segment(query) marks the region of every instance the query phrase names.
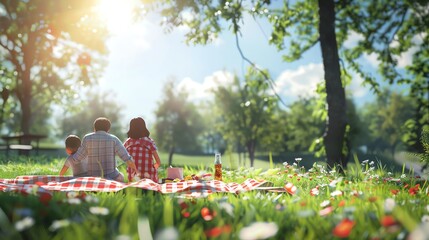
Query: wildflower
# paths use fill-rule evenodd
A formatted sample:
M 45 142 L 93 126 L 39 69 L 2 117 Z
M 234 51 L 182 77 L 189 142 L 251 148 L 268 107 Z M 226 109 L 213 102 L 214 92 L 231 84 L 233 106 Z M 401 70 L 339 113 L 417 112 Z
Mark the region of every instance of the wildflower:
M 278 227 L 276 223 L 270 222 L 256 222 L 254 223 L 253 223 L 247 227 L 242 228 L 239 233 L 239 237 L 241 240 L 260 239 L 267 239 L 272 237 L 276 235 L 278 230 Z
M 283 204 L 276 204 L 275 209 L 278 211 L 283 211 L 285 207 Z
M 340 181 L 334 180 L 333 180 L 329 183 L 329 187 L 334 188 L 336 187 L 336 184 Z
M 396 204 L 395 205 L 395 200 L 391 198 L 387 198 L 384 203 L 384 206 L 385 212 L 389 213 L 392 212 Z
M 66 219 L 62 219 L 64 220 L 57 220 L 53 221 L 50 227 L 49 228 L 50 231 L 55 231 L 63 227 L 69 226 L 70 225 L 70 221 Z
M 77 205 L 81 204 L 81 200 L 78 198 L 71 198 L 66 200 L 69 204 L 73 205 Z
M 398 224 L 394 217 L 390 215 L 386 215 L 381 218 L 380 222 L 383 227 L 388 227 L 393 226 Z
M 394 189 L 390 190 L 393 195 L 397 195 L 399 191 L 398 189 Z
M 80 195 L 76 192 L 67 192 L 66 194 L 67 198 L 76 198 Z
M 364 160 L 363 162 L 362 160 L 362 165 L 366 164 L 370 161 L 368 160 Z
M 402 178 L 406 178 L 406 176 L 407 175 L 403 174 L 399 177 Z
M 184 218 L 186 218 L 190 217 L 190 212 L 186 211 L 187 210 L 182 210 L 182 212 L 181 213 Z
M 33 226 L 35 222 L 33 218 L 29 217 L 25 217 L 25 218 L 21 220 L 16 222 L 15 225 L 15 229 L 18 231 L 22 231 L 27 229 Z
M 377 197 L 376 196 L 372 196 L 367 199 L 371 202 L 373 202 L 377 201 Z
M 50 193 L 44 192 L 42 193 L 40 193 L 39 196 L 39 201 L 45 205 L 48 205 L 49 201 L 52 199 L 52 195 Z
M 225 233 L 225 234 L 229 234 L 231 231 L 231 226 L 229 225 L 224 225 L 226 226 L 219 227 L 215 227 L 205 231 L 205 233 L 206 237 L 211 238 L 215 238 Z
M 326 216 L 330 214 L 334 210 L 332 206 L 329 206 L 319 211 L 319 215 L 322 216 Z
M 346 203 L 345 200 L 341 200 L 338 204 L 338 207 L 344 207 Z
M 350 234 L 352 229 L 355 224 L 355 222 L 347 218 L 345 218 L 339 223 L 335 226 L 332 232 L 334 236 L 341 238 L 347 238 Z
M 295 158 L 295 161 L 299 164 L 302 159 L 303 158 Z
M 233 205 L 227 202 L 221 202 L 219 205 L 220 209 L 226 210 L 224 211 L 226 212 L 232 217 L 234 217 L 234 211 L 233 213 L 234 208 Z
M 297 189 L 298 188 L 291 183 L 287 183 L 284 187 L 284 188 L 289 194 L 294 195 L 296 193 Z
M 310 191 L 310 195 L 313 196 L 319 195 L 319 190 L 317 186 L 316 187 L 311 189 Z
M 338 190 L 337 190 L 331 193 L 332 198 L 333 197 L 337 196 L 341 196 L 343 194 L 342 191 Z
M 330 205 L 330 201 L 328 200 L 326 200 L 324 201 L 319 205 L 323 208 L 324 208 Z
M 98 198 L 93 196 L 87 195 L 88 196 L 84 196 L 86 197 L 84 198 L 86 202 L 91 203 L 98 203 L 99 201 L 99 199 Z
M 411 232 L 407 239 L 427 239 L 427 236 L 429 236 L 429 223 L 427 222 L 423 222 Z
M 421 221 L 424 222 L 429 223 L 429 215 L 423 215 Z
M 283 166 L 286 167 L 288 166 L 288 162 L 283 162 Z
M 97 215 L 108 215 L 109 213 L 109 209 L 102 207 L 90 207 L 89 210 L 92 214 Z
M 415 195 L 417 194 L 419 190 L 420 184 L 416 184 L 415 186 L 410 188 L 409 190 L 409 194 L 411 195 Z
M 201 215 L 205 221 L 210 221 L 217 215 L 216 211 L 212 211 L 208 208 L 207 207 L 203 207 L 200 212 L 201 212 Z
M 179 234 L 176 228 L 172 227 L 168 227 L 163 229 L 156 234 L 154 239 L 157 240 L 174 240 L 179 239 Z

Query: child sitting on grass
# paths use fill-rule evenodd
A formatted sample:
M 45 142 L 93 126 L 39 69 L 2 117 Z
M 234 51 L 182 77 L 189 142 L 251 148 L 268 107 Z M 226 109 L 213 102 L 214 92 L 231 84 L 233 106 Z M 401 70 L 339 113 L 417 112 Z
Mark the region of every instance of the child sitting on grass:
M 63 176 L 71 166 L 72 169 L 74 178 L 75 177 L 87 177 L 86 161 L 75 162 L 67 159 L 66 160 L 59 174 L 61 176 Z M 69 155 L 74 154 L 78 149 L 81 145 L 81 141 L 79 137 L 75 135 L 70 135 L 66 138 L 65 142 L 66 152 Z

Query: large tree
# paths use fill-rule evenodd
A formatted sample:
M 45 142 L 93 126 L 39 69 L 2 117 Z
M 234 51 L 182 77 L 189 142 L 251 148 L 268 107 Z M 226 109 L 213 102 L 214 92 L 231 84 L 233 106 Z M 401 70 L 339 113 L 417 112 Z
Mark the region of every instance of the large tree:
M 204 0 L 188 1 L 174 1 L 166 0 L 160 5 L 162 14 L 165 18 L 164 24 L 168 27 L 174 27 L 185 25 L 189 27 L 186 37 L 188 43 L 197 44 L 206 44 L 216 37 L 219 32 L 223 31 L 223 26 L 229 27 L 235 35 L 238 43 L 241 28 L 243 24 L 243 16 L 248 13 L 255 18 L 266 18 L 271 22 L 273 27 L 270 42 L 274 44 L 281 50 L 285 49 L 285 38 L 292 35 L 299 39 L 291 41 L 290 52 L 284 59 L 291 60 L 296 60 L 307 50 L 316 44 L 320 42 L 325 74 L 325 81 L 327 97 L 328 115 L 324 140 L 327 157 L 327 162 L 330 167 L 345 166 L 344 156 L 342 152 L 346 123 L 346 104 L 344 86 L 341 80 L 341 74 L 337 46 L 335 18 L 335 5 L 333 0 L 315 0 L 298 1 L 291 5 L 287 0 L 281 4 L 275 4 L 270 1 L 263 0 L 247 2 L 239 0 L 229 1 L 208 1 Z M 264 75 L 266 81 L 272 85 L 272 81 L 268 76 Z M 254 66 L 256 65 L 245 57 L 239 48 L 244 59 Z
M 93 8 L 99 2 L 95 0 L 30 0 L 26 1 L 6 0 L 0 0 L 0 65 L 5 69 L 0 79 L 4 89 L 9 88 L 13 100 L 19 101 L 20 111 L 20 130 L 26 134 L 30 133 L 32 125 L 39 110 L 49 107 L 53 103 L 68 102 L 81 85 L 87 85 L 95 80 L 103 67 L 102 56 L 107 53 L 105 42 L 108 32 L 105 24 Z M 4 73 L 13 73 L 11 77 L 5 78 Z
M 184 25 L 189 27 L 186 37 L 188 43 L 197 44 L 206 44 L 216 37 L 219 32 L 224 31 L 224 26 L 233 31 L 238 43 L 240 31 L 244 23 L 244 15 L 251 15 L 253 19 L 266 18 L 272 25 L 272 33 L 269 41 L 281 50 L 289 49 L 289 53 L 284 56 L 285 60 L 291 61 L 299 59 L 305 51 L 315 46 L 320 46 L 323 60 L 327 111 L 328 110 L 325 134 L 323 139 L 327 157 L 327 162 L 330 167 L 339 166 L 344 168 L 346 164 L 343 145 L 347 126 L 345 88 L 344 80 L 341 75 L 339 53 L 345 58 L 345 67 L 351 66 L 354 70 L 364 75 L 366 81 L 376 90 L 378 84 L 376 80 L 368 76 L 356 60 L 364 53 L 376 53 L 380 62 L 381 75 L 387 78 L 390 83 L 405 81 L 413 83 L 414 77 L 416 72 L 427 69 L 427 61 L 422 60 L 427 55 L 428 41 L 427 27 L 429 19 L 427 10 L 428 0 L 415 1 L 393 0 L 370 1 L 360 0 L 309 0 L 276 2 L 268 0 L 242 1 L 243 0 L 221 1 L 200 0 L 190 1 L 178 1 L 164 0 L 155 2 L 162 9 L 161 13 L 165 17 L 163 23 L 170 28 Z M 420 35 L 422 40 L 418 51 L 414 53 L 413 64 L 417 69 L 412 78 L 397 78 L 395 67 L 399 56 L 416 45 L 412 40 L 415 35 Z M 361 34 L 365 37 L 348 53 L 344 47 L 344 43 L 353 31 Z M 244 59 L 252 64 L 243 54 L 238 44 L 238 48 Z M 394 40 L 398 43 L 392 48 Z
M 58 134 L 61 139 L 65 139 L 66 135 L 73 134 L 82 137 L 86 134 L 94 131 L 93 124 L 94 120 L 99 117 L 107 117 L 111 122 L 111 127 L 109 132 L 117 136 L 121 139 L 125 139 L 127 130 L 122 124 L 122 116 L 121 112 L 122 108 L 115 100 L 115 96 L 110 93 L 98 93 L 93 91 L 87 93 L 88 97 L 86 97 L 84 102 L 75 106 L 76 110 L 65 112 L 63 116 L 60 120 L 60 130 Z
M 362 76 L 366 82 L 377 92 L 381 92 L 380 83 L 368 69 L 364 67 L 365 62 L 358 60 L 368 55 L 378 60 L 378 71 L 384 80 L 391 84 L 396 83 L 409 85 L 411 101 L 415 103 L 413 107 L 414 114 L 407 122 L 408 130 L 404 138 L 410 146 L 411 150 L 420 152 L 424 151 L 421 140 L 422 132 L 429 129 L 429 27 L 429 1 L 425 0 L 414 1 L 404 0 L 384 0 L 372 1 L 346 1 L 338 5 L 341 11 L 339 29 L 343 39 L 348 37 L 344 34 L 352 32 L 360 37 L 355 46 L 344 50 L 344 58 L 350 67 Z
M 178 152 L 186 153 L 193 152 L 199 152 L 201 147 L 198 141 L 198 138 L 203 129 L 203 123 L 200 121 L 201 117 L 195 105 L 188 100 L 188 93 L 183 89 L 177 89 L 174 80 L 169 80 L 164 87 L 163 99 L 158 103 L 158 107 L 155 112 L 156 117 L 155 132 L 157 144 L 160 149 L 169 152 L 168 165 L 171 165 L 173 160 L 173 153 Z
M 236 76 L 232 85 L 228 86 L 220 86 L 214 91 L 215 97 L 215 104 L 219 113 L 219 119 L 217 127 L 229 144 L 234 144 L 238 142 L 246 147 L 250 160 L 250 167 L 254 166 L 255 153 L 258 142 L 260 142 L 264 135 L 269 134 L 269 126 L 273 117 L 274 112 L 277 108 L 277 104 L 278 100 L 272 96 L 269 85 L 264 79 L 263 74 L 250 67 L 245 76 L 245 80 L 241 83 Z

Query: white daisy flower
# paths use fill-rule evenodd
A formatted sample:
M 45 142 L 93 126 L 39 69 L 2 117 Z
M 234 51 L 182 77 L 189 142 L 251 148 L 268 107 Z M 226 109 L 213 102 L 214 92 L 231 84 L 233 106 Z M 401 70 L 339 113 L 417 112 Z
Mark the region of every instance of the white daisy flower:
M 109 214 L 109 209 L 102 207 L 90 207 L 89 210 L 92 214 L 97 215 L 104 215 L 104 216 Z
M 248 226 L 241 229 L 239 234 L 239 238 L 242 240 L 267 239 L 276 235 L 278 231 L 278 227 L 276 223 L 270 222 L 255 222 Z
M 66 219 L 62 219 L 64 220 L 57 220 L 53 221 L 50 227 L 49 228 L 50 231 L 55 231 L 63 227 L 69 226 L 70 225 L 70 221 Z
M 27 229 L 33 226 L 35 222 L 33 218 L 29 217 L 26 217 L 21 220 L 17 221 L 15 224 L 15 229 L 18 231 L 22 231 Z
M 389 213 L 392 212 L 396 204 L 394 199 L 390 198 L 387 198 L 384 203 L 384 206 L 385 212 Z

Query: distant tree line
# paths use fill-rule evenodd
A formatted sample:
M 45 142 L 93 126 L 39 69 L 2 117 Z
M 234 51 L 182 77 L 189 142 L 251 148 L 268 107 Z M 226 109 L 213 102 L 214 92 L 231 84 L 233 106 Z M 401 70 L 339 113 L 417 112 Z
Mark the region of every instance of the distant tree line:
M 251 68 L 242 80 L 236 77 L 230 85 L 222 84 L 213 90 L 214 99 L 199 104 L 192 102 L 187 98 L 189 94 L 183 89 L 178 89 L 173 80 L 166 84 L 163 98 L 160 102 L 157 110 L 154 135 L 161 149 L 170 153 L 169 164 L 171 164 L 173 153 L 207 153 L 222 152 L 227 149 L 233 152 L 246 152 L 250 159 L 250 165 L 253 166 L 256 151 L 261 152 L 272 152 L 278 154 L 289 152 L 311 152 L 321 157 L 326 157 L 320 139 L 323 135 L 325 124 L 326 112 L 321 95 L 315 97 L 301 98 L 292 103 L 287 109 L 278 103 L 278 99 L 272 93 L 267 83 L 258 71 Z M 364 150 L 370 153 L 387 151 L 393 155 L 399 149 L 419 153 L 424 151 L 420 137 L 423 130 L 429 131 L 429 110 L 422 111 L 423 117 L 415 113 L 423 108 L 410 90 L 407 95 L 384 88 L 375 100 L 358 107 L 351 98 L 347 97 L 347 124 L 344 147 L 344 154 L 350 158 L 350 153 Z M 416 122 L 420 124 L 421 128 L 413 127 Z M 428 104 L 429 99 L 423 103 Z

